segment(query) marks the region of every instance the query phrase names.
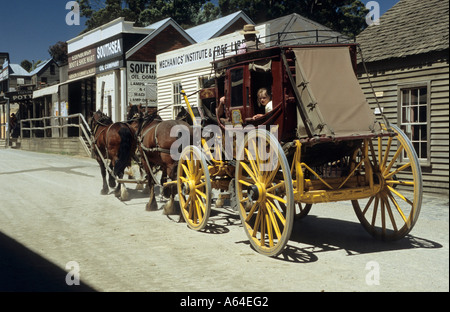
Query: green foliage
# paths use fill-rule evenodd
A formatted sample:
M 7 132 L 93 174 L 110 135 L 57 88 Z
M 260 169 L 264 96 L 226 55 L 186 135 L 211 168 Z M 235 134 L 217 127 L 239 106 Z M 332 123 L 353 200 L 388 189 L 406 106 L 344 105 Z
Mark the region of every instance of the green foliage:
M 256 24 L 273 19 L 295 13 L 349 36 L 354 37 L 366 27 L 365 18 L 368 12 L 361 0 L 219 0 L 219 5 L 222 15 L 227 15 L 240 10 L 244 11 Z
M 166 18 L 171 17 L 184 28 L 187 28 L 213 20 L 221 16 L 225 16 L 238 11 L 242 10 L 257 24 L 273 19 L 295 13 L 310 19 L 341 33 L 353 37 L 360 33 L 366 26 L 365 17 L 368 12 L 361 0 L 219 0 L 219 7 L 215 7 L 210 0 L 79 0 L 81 15 L 87 18 L 86 31 L 93 29 L 120 17 L 125 17 L 125 20 L 135 22 L 135 26 L 146 26 Z
M 61 66 L 61 65 L 65 65 L 67 63 L 68 59 L 67 43 L 65 42 L 59 41 L 54 45 L 50 46 L 48 51 L 51 57 Z
M 20 64 L 22 68 L 26 70 L 27 72 L 31 72 L 31 68 L 32 70 L 33 64 L 28 60 L 23 60 Z
M 183 27 L 187 28 L 196 25 L 196 22 L 202 22 L 217 18 L 219 10 L 207 0 L 107 0 L 103 1 L 85 0 L 79 0 L 81 15 L 87 18 L 86 27 L 86 32 L 107 23 L 117 18 L 122 17 L 126 20 L 135 22 L 135 26 L 146 26 L 168 17 L 171 17 Z

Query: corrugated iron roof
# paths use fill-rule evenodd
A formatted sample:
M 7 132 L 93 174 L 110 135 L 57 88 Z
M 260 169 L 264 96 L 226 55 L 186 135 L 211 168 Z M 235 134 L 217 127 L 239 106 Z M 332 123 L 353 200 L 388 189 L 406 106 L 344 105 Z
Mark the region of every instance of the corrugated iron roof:
M 223 32 L 227 30 L 230 25 L 241 18 L 248 24 L 255 24 L 243 11 L 239 11 L 234 13 L 210 22 L 199 25 L 186 30 L 187 33 L 198 43 L 220 36 Z
M 11 71 L 10 76 L 31 76 L 29 72 L 24 69 L 21 65 L 17 64 L 9 64 Z
M 266 43 L 270 41 L 270 46 L 277 45 L 281 40 L 281 44 L 290 45 L 335 42 L 339 37 L 341 41 L 347 41 L 350 39 L 339 33 L 323 25 L 306 18 L 298 14 L 294 13 L 292 14 L 262 23 L 263 24 L 268 24 L 270 36 L 270 38 L 266 38 Z
M 361 34 L 357 36 L 357 42 L 361 45 L 366 63 L 394 58 L 400 58 L 427 53 L 434 51 L 441 51 L 449 49 L 449 0 L 429 0 L 425 1 L 409 0 L 401 0 L 381 17 L 379 25 L 372 25 L 365 29 Z

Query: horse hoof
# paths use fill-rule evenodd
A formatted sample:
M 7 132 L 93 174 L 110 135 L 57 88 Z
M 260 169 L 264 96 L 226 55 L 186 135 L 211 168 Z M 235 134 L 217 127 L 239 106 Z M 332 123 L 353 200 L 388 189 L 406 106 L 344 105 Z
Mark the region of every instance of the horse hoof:
M 109 191 L 109 190 L 104 189 L 102 190 L 101 191 L 101 195 L 108 195 Z
M 120 200 L 123 201 L 128 201 L 129 199 L 128 193 L 124 193 L 120 195 Z
M 224 206 L 224 200 L 222 199 L 217 199 L 215 203 L 215 207 L 218 208 L 223 208 Z
M 170 201 L 165 204 L 163 208 L 163 215 L 168 215 L 166 216 L 174 215 L 178 215 L 179 213 L 176 208 L 173 201 Z
M 146 211 L 154 211 L 158 210 L 158 207 L 156 201 L 152 201 L 152 203 L 147 203 L 146 206 Z

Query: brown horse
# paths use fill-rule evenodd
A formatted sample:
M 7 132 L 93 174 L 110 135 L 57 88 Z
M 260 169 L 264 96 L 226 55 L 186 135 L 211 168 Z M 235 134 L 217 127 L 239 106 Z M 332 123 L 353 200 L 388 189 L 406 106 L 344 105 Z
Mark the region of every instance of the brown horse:
M 131 106 L 129 109 L 128 119 L 133 120 L 131 124 L 137 133 L 138 145 L 138 149 L 143 167 L 146 172 L 148 184 L 150 191 L 150 199 L 146 206 L 146 210 L 151 211 L 157 210 L 157 204 L 155 198 L 154 187 L 157 182 L 154 179 L 155 175 L 155 171 L 161 170 L 161 186 L 170 178 L 173 182 L 177 180 L 177 172 L 178 160 L 170 151 L 180 136 L 171 136 L 171 133 L 177 126 L 187 130 L 190 142 L 192 141 L 192 129 L 190 125 L 183 121 L 169 120 L 163 121 L 157 113 L 157 111 L 148 111 L 139 106 Z M 169 200 L 164 207 L 163 212 L 166 215 L 170 215 L 179 214 L 174 207 L 174 197 L 177 193 L 176 184 L 163 189 L 163 193 Z
M 109 187 L 116 187 L 116 178 L 122 180 L 125 168 L 131 165 L 131 160 L 134 156 L 136 148 L 136 140 L 135 133 L 132 127 L 126 123 L 121 122 L 113 123 L 110 117 L 97 110 L 90 119 L 90 125 L 93 138 L 92 155 L 100 165 L 103 182 L 102 195 L 107 195 L 109 192 L 108 184 L 106 182 L 106 169 L 105 165 L 108 160 L 110 161 L 109 170 Z M 128 193 L 124 183 L 118 183 L 117 187 L 114 195 L 124 201 L 128 200 Z

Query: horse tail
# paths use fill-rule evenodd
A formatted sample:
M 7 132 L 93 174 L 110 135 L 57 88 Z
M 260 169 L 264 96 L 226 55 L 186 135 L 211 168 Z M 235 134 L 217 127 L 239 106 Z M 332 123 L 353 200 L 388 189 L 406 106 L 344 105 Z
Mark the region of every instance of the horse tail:
M 117 162 L 115 163 L 114 170 L 116 176 L 124 171 L 126 167 L 130 165 L 130 160 L 132 149 L 132 143 L 133 135 L 128 127 L 122 127 L 119 131 L 119 135 L 121 140 L 120 143 Z

